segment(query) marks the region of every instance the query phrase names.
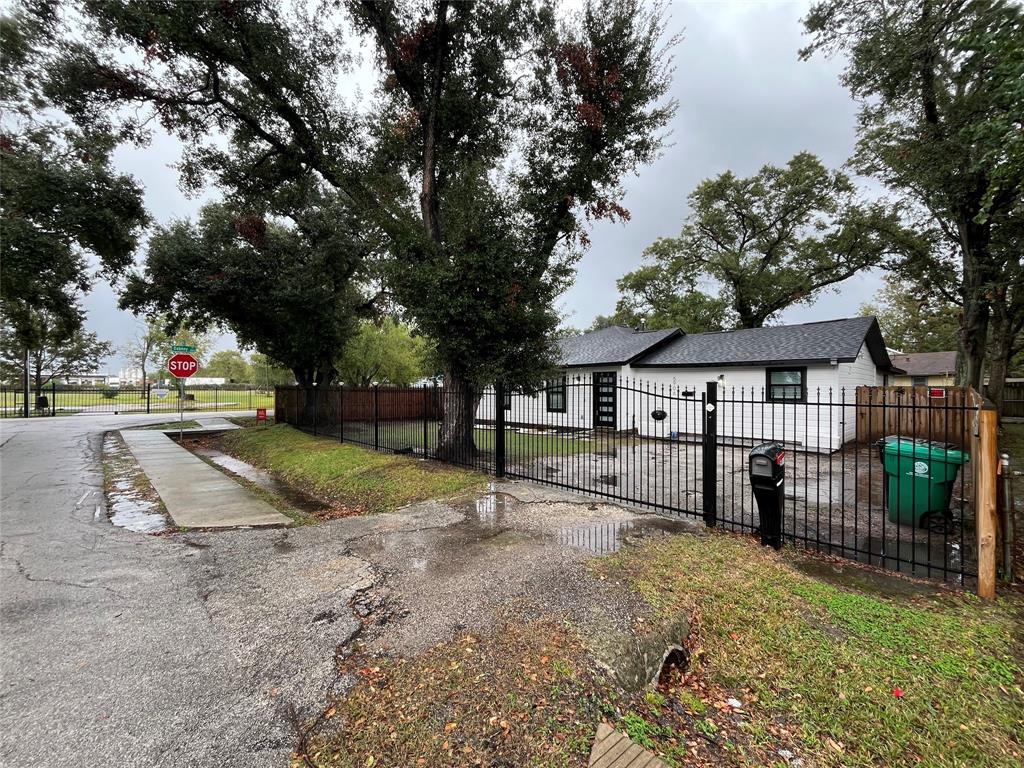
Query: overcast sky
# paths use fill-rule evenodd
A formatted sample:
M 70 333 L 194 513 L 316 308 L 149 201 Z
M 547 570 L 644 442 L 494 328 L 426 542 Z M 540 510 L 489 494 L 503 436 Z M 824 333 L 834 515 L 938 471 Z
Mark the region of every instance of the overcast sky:
M 837 80 L 843 62 L 819 57 L 800 63 L 796 53 L 805 42 L 800 22 L 807 3 L 718 2 L 692 3 L 674 2 L 669 7 L 669 32 L 683 31 L 683 38 L 674 50 L 676 69 L 672 94 L 680 106 L 671 126 L 670 145 L 659 160 L 625 181 L 625 205 L 633 217 L 627 224 L 599 223 L 592 232 L 592 247 L 579 264 L 577 280 L 559 302 L 570 326 L 587 327 L 597 314 L 612 313 L 617 297 L 615 280 L 639 265 L 642 250 L 658 237 L 676 235 L 687 212 L 686 196 L 700 181 L 729 169 L 740 175 L 751 175 L 766 163 L 783 164 L 803 149 L 817 154 L 828 167 L 840 167 L 851 154 L 855 136 L 855 105 Z M 178 188 L 177 173 L 171 166 L 180 159 L 180 145 L 168 136 L 156 136 L 148 148 L 118 150 L 117 165 L 144 184 L 147 208 L 158 223 L 194 214 L 207 198 L 187 199 Z M 827 293 L 813 305 L 792 308 L 782 314 L 782 322 L 801 322 L 850 316 L 880 288 L 880 276 L 869 272 L 843 283 L 838 293 Z M 134 336 L 137 320 L 116 308 L 116 295 L 107 284 L 98 284 L 85 301 L 89 328 L 119 346 Z M 235 340 L 229 336 L 218 339 L 216 349 L 232 348 Z M 124 361 L 118 355 L 106 367 L 115 374 Z

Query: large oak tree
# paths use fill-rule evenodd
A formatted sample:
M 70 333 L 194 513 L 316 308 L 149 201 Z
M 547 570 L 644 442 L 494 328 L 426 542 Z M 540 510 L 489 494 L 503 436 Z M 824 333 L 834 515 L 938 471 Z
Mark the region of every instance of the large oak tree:
M 585 243 L 585 220 L 629 215 L 618 204 L 622 176 L 654 158 L 673 105 L 663 101 L 669 80 L 660 9 L 647 10 L 636 0 L 590 0 L 575 13 L 543 0 L 344 2 L 341 15 L 268 0 L 181 4 L 170 0 L 86 0 L 74 4 L 92 35 L 85 44 L 69 43 L 51 84 L 64 106 L 86 123 L 108 120 L 111 110 L 129 104 L 149 104 L 162 121 L 190 145 L 185 179 L 198 184 L 209 173 L 238 195 L 264 199 L 277 184 L 316 175 L 386 237 L 390 254 L 389 287 L 421 331 L 437 341 L 447 389 L 462 405 L 446 409 L 440 436 L 440 453 L 473 450 L 473 415 L 483 384 L 502 378 L 512 385 L 541 375 L 551 361 L 550 333 L 559 322 L 551 304 L 570 276 L 573 259 Z M 338 87 L 347 67 L 352 27 L 370 44 L 379 77 L 373 99 L 356 103 Z M 214 127 L 230 136 L 229 147 L 207 141 Z M 137 52 L 139 61 L 126 64 L 122 47 Z M 54 3 L 36 3 L 45 15 Z
M 752 177 L 739 177 L 729 171 L 701 183 L 688 197 L 690 212 L 678 238 L 661 238 L 644 252 L 649 264 L 621 278 L 618 315 L 640 318 L 650 327 L 679 326 L 690 333 L 724 327 L 757 328 L 791 305 L 813 302 L 823 291 L 903 250 L 919 247 L 916 239 L 903 229 L 897 213 L 881 202 L 862 203 L 851 180 L 843 173 L 826 169 L 814 155 L 800 152 L 783 167 L 767 165 Z
M 844 53 L 848 62 L 841 80 L 860 102 L 856 168 L 874 175 L 921 206 L 923 224 L 938 231 L 942 245 L 916 257 L 902 268 L 930 290 L 943 290 L 951 281 L 961 310 L 960 347 L 966 364 L 963 382 L 980 389 L 983 363 L 993 321 L 999 338 L 1011 338 L 1010 312 L 992 307 L 1004 300 L 1000 292 L 1021 274 L 1019 244 L 1007 253 L 1000 229 L 1019 229 L 1024 163 L 1021 135 L 1024 98 L 1024 13 L 1019 4 L 997 0 L 921 0 L 898 4 L 883 0 L 826 0 L 815 5 L 804 22 L 813 42 L 801 53 L 806 58 L 818 51 Z M 1009 346 L 1004 344 L 992 366 L 992 378 L 1004 378 Z

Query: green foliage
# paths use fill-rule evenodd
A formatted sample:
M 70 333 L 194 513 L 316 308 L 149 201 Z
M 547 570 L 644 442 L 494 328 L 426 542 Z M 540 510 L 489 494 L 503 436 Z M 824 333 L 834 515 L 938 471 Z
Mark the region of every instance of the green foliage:
M 828 171 L 814 155 L 800 152 L 783 168 L 766 164 L 755 176 L 741 179 L 729 171 L 701 183 L 688 197 L 691 212 L 678 238 L 661 238 L 644 252 L 649 264 L 623 277 L 618 284 L 622 295 L 615 315 L 634 327 L 642 321 L 648 328 L 679 327 L 690 333 L 729 327 L 759 327 L 790 305 L 813 302 L 823 290 L 836 285 L 864 269 L 879 264 L 885 257 L 922 247 L 900 224 L 898 214 L 881 203 L 865 204 L 858 202 L 854 186 L 844 173 Z M 699 288 L 710 283 L 718 288 L 713 294 Z
M 119 393 L 118 389 L 109 388 L 101 390 L 101 396 L 105 399 L 110 400 L 114 400 L 118 398 Z
M 843 53 L 848 63 L 841 79 L 860 103 L 857 152 L 852 162 L 859 172 L 871 174 L 916 203 L 922 229 L 931 229 L 937 245 L 902 262 L 899 271 L 929 292 L 938 291 L 963 308 L 959 339 L 966 363 L 965 382 L 979 388 L 994 303 L 1001 302 L 997 288 L 1012 284 L 1014 266 L 1019 264 L 1019 237 L 1006 237 L 1002 230 L 1020 231 L 1023 173 L 1020 115 L 1024 113 L 1024 57 L 1021 52 L 1024 35 L 1024 13 L 1019 4 L 986 0 L 967 3 L 942 3 L 930 0 L 914 3 L 888 3 L 883 0 L 827 0 L 814 5 L 804 22 L 813 42 L 801 53 L 806 58 L 819 51 Z M 1007 312 L 996 312 L 997 336 L 1004 338 Z M 1001 370 L 1012 355 L 1009 345 L 1001 345 L 998 355 Z
M 406 386 L 426 373 L 425 363 L 429 350 L 426 340 L 420 336 L 414 336 L 408 327 L 400 324 L 390 318 L 384 318 L 379 324 L 367 321 L 360 324 L 359 330 L 346 346 L 336 365 L 339 379 L 346 384 L 364 387 L 374 383 L 384 383 Z
M 42 309 L 22 311 L 16 318 L 1 312 L 2 328 L 0 335 L 0 379 L 14 383 L 22 380 L 26 351 L 30 386 L 37 395 L 41 393 L 43 387 L 50 382 L 73 374 L 94 372 L 106 358 L 114 352 L 109 342 L 99 340 L 97 334 L 84 331 L 78 324 L 66 325 L 63 317 Z
M 0 19 L 0 112 L 4 116 L 0 125 L 0 301 L 15 324 L 32 312 L 43 311 L 67 330 L 81 325 L 82 315 L 77 299 L 93 280 L 88 261 L 93 260 L 109 278 L 121 273 L 129 266 L 141 231 L 146 222 L 141 190 L 130 176 L 115 173 L 109 164 L 115 138 L 101 130 L 77 130 L 65 124 L 42 86 L 43 70 L 47 63 L 47 46 L 53 30 L 46 24 L 21 12 Z
M 258 352 L 250 354 L 249 363 L 252 373 L 253 383 L 260 388 L 267 389 L 280 385 L 290 385 L 295 383 L 294 374 L 290 369 L 273 361 L 267 356 Z
M 665 102 L 670 76 L 660 7 L 649 11 L 637 0 L 588 0 L 577 13 L 526 0 L 421 4 L 346 2 L 337 13 L 265 0 L 239 4 L 181 4 L 138 1 L 73 3 L 89 36 L 68 36 L 49 87 L 84 126 L 108 121 L 116 106 L 147 104 L 191 147 L 184 167 L 186 181 L 195 186 L 211 175 L 240 200 L 284 206 L 294 181 L 312 177 L 334 191 L 372 231 L 384 233 L 391 262 L 382 274 L 391 293 L 423 334 L 435 341 L 452 389 L 466 393 L 463 409 L 446 409 L 446 419 L 464 419 L 474 406 L 473 387 L 500 377 L 537 381 L 553 362 L 550 335 L 559 322 L 551 303 L 565 286 L 584 240 L 586 220 L 629 217 L 618 204 L 623 176 L 656 157 L 674 103 Z M 353 27 L 369 42 L 381 71 L 373 101 L 356 104 L 341 97 L 334 78 L 349 65 L 344 29 Z M 256 347 L 293 367 L 307 368 L 306 358 L 325 359 L 305 351 L 295 363 L 295 340 L 271 343 L 268 333 L 261 333 Z M 140 132 L 150 114 L 125 111 L 125 131 Z M 228 134 L 228 147 L 209 139 L 211 123 Z M 465 421 L 461 435 L 446 429 L 445 439 L 471 440 Z M 131 55 L 160 66 L 133 65 Z M 48 12 L 50 0 L 36 0 Z
M 907 353 L 945 351 L 957 349 L 959 328 L 959 308 L 938 296 L 925 296 L 912 285 L 889 276 L 884 286 L 878 293 L 875 304 L 862 305 L 859 313 L 863 316 L 874 316 L 878 319 L 886 345 Z
M 365 309 L 366 300 L 355 278 L 370 247 L 358 235 L 358 226 L 336 198 L 308 190 L 296 190 L 296 208 L 290 211 L 290 223 L 249 215 L 227 205 L 215 204 L 204 207 L 196 224 L 182 220 L 157 230 L 150 242 L 144 274 L 131 278 L 121 304 L 133 310 L 165 313 L 176 324 L 202 328 L 213 325 L 230 329 L 243 346 L 252 346 L 293 369 L 296 379 L 305 386 L 326 385 L 335 378 L 334 360 L 356 328 L 356 314 Z
M 253 372 L 249 364 L 238 350 L 222 350 L 212 354 L 209 360 L 200 370 L 198 375 L 205 377 L 220 377 L 231 383 L 253 383 Z
M 444 465 L 428 465 L 409 457 L 375 452 L 325 438 L 317 438 L 282 424 L 267 428 L 238 430 L 224 434 L 224 444 L 228 450 L 243 459 L 271 471 L 291 483 L 306 488 L 365 512 L 386 512 L 416 501 L 451 496 L 464 491 L 484 488 L 487 479 L 476 473 Z

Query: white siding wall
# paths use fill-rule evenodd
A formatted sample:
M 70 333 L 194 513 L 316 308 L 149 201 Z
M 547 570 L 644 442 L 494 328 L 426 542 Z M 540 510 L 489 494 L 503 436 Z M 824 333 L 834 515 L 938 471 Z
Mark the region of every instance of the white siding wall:
M 871 357 L 866 345 L 862 345 L 856 360 L 850 363 L 839 363 L 837 373 L 837 390 L 836 399 L 849 404 L 856 402 L 856 388 L 862 386 L 881 386 L 885 384 L 885 377 L 883 373 L 879 372 Z M 843 430 L 841 434 L 844 442 L 856 439 L 856 420 L 855 407 L 848 405 L 842 411 Z
M 594 372 L 610 372 L 622 377 L 622 369 L 616 366 L 581 369 L 574 368 L 565 371 L 566 383 L 566 413 L 552 412 L 547 411 L 547 400 L 545 392 L 541 390 L 534 394 L 512 394 L 512 409 L 506 412 L 506 420 L 513 423 L 543 425 L 568 429 L 573 428 L 588 429 L 593 427 L 593 397 L 592 376 Z M 494 396 L 489 396 L 482 399 L 477 412 L 477 419 L 494 421 Z
M 548 412 L 543 390 L 534 395 L 513 394 L 511 411 L 505 411 L 509 422 L 567 428 L 591 428 L 593 424 L 593 398 L 592 375 L 596 372 L 616 372 L 619 382 L 617 408 L 618 429 L 637 429 L 640 435 L 669 438 L 674 431 L 682 436 L 701 434 L 701 397 L 708 383 L 724 374 L 724 385 L 719 385 L 718 435 L 752 441 L 777 440 L 797 444 L 809 450 L 833 451 L 856 436 L 855 399 L 857 386 L 883 384 L 883 375 L 878 372 L 865 346 L 852 363 L 810 365 L 806 367 L 807 403 L 766 403 L 766 370 L 765 366 L 709 368 L 632 368 L 625 366 L 566 370 L 566 413 Z M 494 397 L 485 397 L 476 418 L 494 420 Z M 651 418 L 652 411 L 663 410 L 668 416 L 660 422 Z

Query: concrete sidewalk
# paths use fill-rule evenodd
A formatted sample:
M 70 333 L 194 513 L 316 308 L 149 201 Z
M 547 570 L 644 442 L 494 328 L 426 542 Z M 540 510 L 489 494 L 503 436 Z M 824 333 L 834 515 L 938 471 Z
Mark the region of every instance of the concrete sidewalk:
M 177 434 L 179 431 L 183 434 L 197 435 L 201 436 L 209 434 L 213 434 L 231 430 L 236 430 L 242 428 L 222 417 L 216 416 L 204 416 L 196 414 L 189 417 L 186 421 L 197 421 L 201 426 L 187 428 L 180 430 L 174 427 L 170 427 L 159 431 L 169 435 Z
M 212 528 L 250 526 L 288 525 L 291 521 L 230 477 L 211 466 L 179 445 L 162 432 L 150 430 L 124 430 L 120 434 L 156 490 L 176 525 L 191 528 Z

